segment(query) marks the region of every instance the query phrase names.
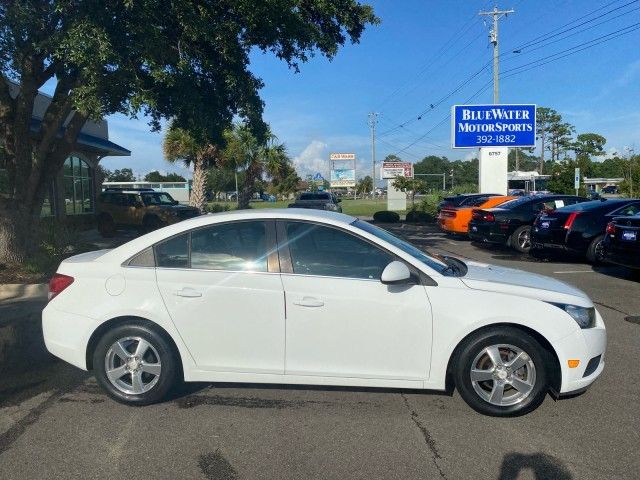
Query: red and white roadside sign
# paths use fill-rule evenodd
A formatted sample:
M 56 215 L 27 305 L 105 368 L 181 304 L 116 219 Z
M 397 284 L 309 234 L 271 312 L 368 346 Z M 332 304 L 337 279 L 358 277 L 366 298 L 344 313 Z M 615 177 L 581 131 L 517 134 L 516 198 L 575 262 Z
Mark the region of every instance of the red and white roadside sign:
M 381 170 L 381 179 L 392 179 L 399 176 L 403 177 L 414 178 L 413 168 L 413 164 L 409 162 L 383 162 Z

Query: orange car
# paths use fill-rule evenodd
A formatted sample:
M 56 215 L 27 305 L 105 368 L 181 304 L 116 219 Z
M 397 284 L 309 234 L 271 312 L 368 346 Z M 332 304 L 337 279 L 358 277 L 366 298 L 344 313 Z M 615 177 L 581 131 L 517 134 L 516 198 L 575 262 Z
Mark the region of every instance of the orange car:
M 441 229 L 447 233 L 464 234 L 468 233 L 468 226 L 471 219 L 473 210 L 480 208 L 484 209 L 494 207 L 509 200 L 517 198 L 513 196 L 492 196 L 479 198 L 472 205 L 458 208 L 445 208 L 441 210 L 438 216 L 438 224 Z

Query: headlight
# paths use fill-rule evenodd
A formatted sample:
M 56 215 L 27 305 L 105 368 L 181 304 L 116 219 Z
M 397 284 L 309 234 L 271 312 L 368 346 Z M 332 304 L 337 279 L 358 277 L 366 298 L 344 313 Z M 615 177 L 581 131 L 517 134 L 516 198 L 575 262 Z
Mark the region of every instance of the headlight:
M 594 307 L 589 307 L 589 308 L 566 304 L 552 303 L 550 304 L 554 305 L 568 313 L 576 322 L 582 329 L 593 328 L 595 325 L 596 316 Z

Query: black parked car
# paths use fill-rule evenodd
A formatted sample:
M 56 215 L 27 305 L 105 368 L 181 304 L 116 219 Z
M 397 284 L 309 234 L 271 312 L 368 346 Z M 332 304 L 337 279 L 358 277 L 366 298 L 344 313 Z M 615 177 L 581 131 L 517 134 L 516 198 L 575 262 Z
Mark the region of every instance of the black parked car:
M 544 256 L 559 252 L 586 257 L 589 262 L 596 263 L 603 260 L 603 253 L 602 249 L 606 226 L 615 216 L 623 216 L 634 215 L 640 212 L 640 199 L 601 199 L 559 208 L 554 211 L 541 213 L 534 223 L 531 235 L 532 248 L 531 253 L 537 256 Z
M 473 193 L 471 194 L 460 194 L 453 196 L 445 197 L 439 204 L 437 208 L 437 212 L 439 213 L 441 209 L 445 208 L 470 207 L 474 201 L 480 198 L 486 198 L 494 196 L 499 196 L 499 194 L 483 193 Z
M 343 201 L 336 197 L 333 193 L 327 192 L 303 192 L 295 202 L 288 205 L 288 208 L 296 208 L 315 209 L 342 212 L 342 209 L 339 204 Z
M 532 195 L 508 201 L 496 208 L 475 210 L 472 215 L 472 219 L 469 225 L 469 235 L 472 240 L 510 246 L 522 253 L 527 253 L 531 247 L 530 238 L 531 227 L 539 213 L 544 210 L 551 210 L 573 204 L 587 201 L 587 198 L 567 195 Z
M 607 225 L 605 239 L 603 243 L 603 247 L 604 261 L 635 269 L 640 271 L 640 215 L 624 217 L 616 217 Z

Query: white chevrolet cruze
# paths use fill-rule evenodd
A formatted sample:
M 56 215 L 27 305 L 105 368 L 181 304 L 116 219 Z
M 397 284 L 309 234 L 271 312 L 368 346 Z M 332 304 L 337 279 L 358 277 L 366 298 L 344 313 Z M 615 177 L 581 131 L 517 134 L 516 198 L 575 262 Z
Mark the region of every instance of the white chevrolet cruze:
M 202 216 L 157 230 L 111 250 L 90 252 L 64 260 L 50 283 L 50 300 L 43 313 L 44 338 L 49 352 L 82 369 L 93 369 L 100 384 L 115 400 L 140 405 L 160 401 L 178 381 L 237 382 L 360 386 L 445 390 L 454 385 L 468 405 L 484 414 L 500 416 L 522 415 L 536 408 L 549 391 L 559 395 L 581 391 L 602 374 L 607 333 L 602 319 L 585 293 L 555 279 L 511 269 L 426 254 L 384 230 L 347 215 L 319 211 L 290 209 L 236 212 Z

